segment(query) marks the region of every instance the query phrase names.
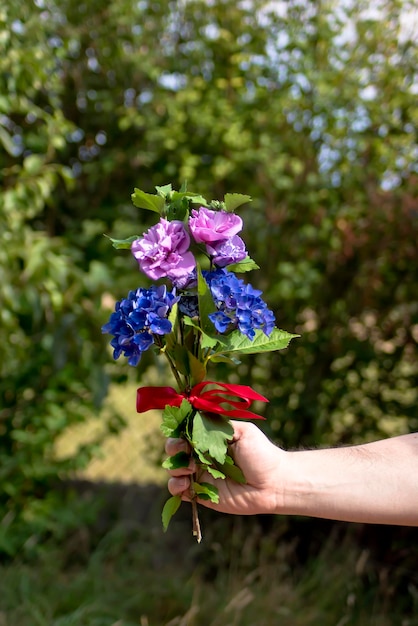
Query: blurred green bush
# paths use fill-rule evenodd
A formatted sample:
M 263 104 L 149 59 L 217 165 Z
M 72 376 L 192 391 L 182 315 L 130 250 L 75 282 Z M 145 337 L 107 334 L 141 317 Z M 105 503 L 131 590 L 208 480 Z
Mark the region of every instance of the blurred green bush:
M 3 3 L 0 8 L 0 170 L 3 178 L 0 205 L 0 334 L 1 338 L 0 475 L 0 550 L 11 554 L 36 538 L 61 506 L 54 500 L 44 500 L 56 479 L 87 463 L 96 444 L 81 448 L 72 458 L 56 461 L 53 442 L 72 424 L 99 410 L 110 378 L 123 379 L 125 368 L 109 365 L 109 350 L 99 332 L 113 297 L 118 298 L 140 283 L 134 261 L 122 252 L 114 254 L 102 233 L 120 238 L 144 231 L 152 217 L 138 212 L 129 201 L 134 186 L 149 189 L 170 182 L 178 187 L 186 179 L 190 188 L 215 199 L 234 191 L 249 194 L 255 199 L 243 212 L 246 246 L 262 269 L 248 279 L 262 290 L 277 316 L 278 325 L 302 336 L 285 354 L 251 357 L 233 371 L 220 367 L 217 376 L 248 382 L 270 398 L 267 429 L 287 447 L 359 441 L 418 429 L 416 344 L 418 333 L 417 263 L 418 207 L 416 75 L 417 53 L 413 29 L 413 2 L 383 0 L 376 9 L 361 1 L 350 5 L 293 1 L 278 5 L 262 0 L 243 2 L 190 0 L 185 2 L 39 0 L 19 6 Z M 123 424 L 116 414 L 109 420 L 108 431 L 118 431 Z M 152 361 L 149 356 L 138 369 L 138 377 Z

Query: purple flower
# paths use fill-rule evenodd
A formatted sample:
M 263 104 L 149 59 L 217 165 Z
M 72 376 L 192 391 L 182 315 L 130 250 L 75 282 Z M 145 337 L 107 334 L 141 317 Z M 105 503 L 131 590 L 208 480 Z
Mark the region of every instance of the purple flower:
M 237 234 L 229 239 L 211 244 L 206 244 L 206 251 L 212 258 L 214 264 L 219 267 L 224 267 L 231 264 L 239 262 L 247 257 L 247 253 L 244 242 Z
M 224 241 L 232 237 L 242 230 L 243 224 L 242 219 L 235 214 L 224 211 L 215 211 L 201 206 L 199 210 L 193 209 L 189 221 L 189 227 L 193 237 L 197 243 L 210 243 Z
M 209 286 L 217 311 L 209 315 L 217 331 L 222 334 L 229 330 L 236 328 L 251 340 L 255 337 L 255 330 L 261 329 L 268 337 L 274 329 L 275 321 L 274 316 L 260 296 L 262 292 L 253 288 L 250 284 L 246 284 L 233 273 L 221 268 L 211 272 L 203 272 L 204 277 Z
M 178 289 L 191 289 L 197 286 L 197 272 L 195 267 L 190 273 L 174 280 L 173 281 L 174 286 Z
M 141 271 L 154 280 L 166 277 L 170 279 L 174 284 L 178 281 L 183 281 L 193 270 L 196 264 L 193 254 L 189 252 L 190 238 L 182 222 L 177 220 L 170 221 L 161 218 L 159 222 L 145 233 L 143 239 L 135 240 L 132 244 L 131 249 L 134 256 L 137 260 Z
M 174 292 L 168 292 L 164 285 L 154 286 L 149 289 L 140 288 L 135 291 L 130 291 L 127 298 L 117 302 L 115 306 L 115 312 L 111 314 L 109 322 L 102 327 L 102 332 L 114 335 L 110 343 L 114 349 L 113 356 L 116 361 L 122 353 L 127 357 L 129 365 L 136 366 L 139 362 L 143 352 L 150 348 L 154 343 L 154 335 L 162 335 L 170 333 L 172 329 L 172 323 L 167 319 L 172 307 L 179 299 Z

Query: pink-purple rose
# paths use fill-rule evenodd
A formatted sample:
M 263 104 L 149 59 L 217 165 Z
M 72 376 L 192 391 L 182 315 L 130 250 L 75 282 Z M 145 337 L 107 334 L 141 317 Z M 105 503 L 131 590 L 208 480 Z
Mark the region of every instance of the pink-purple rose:
M 244 242 L 237 234 L 229 239 L 211 244 L 206 244 L 206 251 L 212 258 L 213 263 L 218 267 L 224 267 L 238 262 L 246 258 L 247 254 Z
M 142 239 L 135 240 L 132 244 L 131 249 L 134 256 L 137 260 L 141 271 L 154 280 L 162 278 L 169 278 L 173 283 L 184 282 L 193 271 L 196 265 L 195 258 L 189 250 L 190 238 L 183 223 L 177 220 L 171 221 L 161 218 L 159 222 L 148 230 Z
M 189 227 L 193 237 L 197 243 L 207 243 L 224 241 L 232 237 L 242 230 L 243 224 L 242 219 L 235 214 L 224 211 L 215 211 L 201 206 L 199 210 L 193 209 L 189 221 Z
M 246 258 L 247 254 L 244 241 L 236 234 L 242 230 L 243 224 L 242 219 L 235 214 L 224 211 L 215 211 L 201 206 L 199 210 L 193 209 L 189 221 L 189 227 L 193 237 L 196 242 L 206 244 L 206 251 L 212 258 L 213 263 L 219 267 L 225 267 L 231 264 L 236 263 Z

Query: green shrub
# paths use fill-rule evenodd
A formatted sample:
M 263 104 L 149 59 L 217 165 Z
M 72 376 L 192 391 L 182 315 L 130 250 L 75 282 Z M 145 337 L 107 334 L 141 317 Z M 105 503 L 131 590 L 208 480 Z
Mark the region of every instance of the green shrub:
M 0 207 L 0 375 L 0 522 L 3 528 L 2 550 L 12 554 L 31 536 L 33 518 L 48 528 L 48 495 L 56 479 L 87 463 L 95 445 L 79 450 L 72 459 L 54 459 L 54 440 L 72 424 L 97 411 L 106 390 L 109 355 L 100 331 L 106 293 L 119 298 L 139 282 L 133 258 L 130 270 L 123 253 L 113 256 L 102 233 L 122 238 L 147 226 L 130 202 L 131 190 L 172 183 L 177 189 L 186 178 L 189 187 L 215 199 L 235 190 L 253 196 L 254 202 L 243 212 L 246 244 L 263 271 L 249 277 L 276 312 L 279 326 L 302 335 L 286 354 L 249 358 L 233 372 L 218 366 L 217 378 L 235 377 L 269 396 L 267 429 L 287 446 L 360 441 L 418 428 L 416 411 L 418 307 L 415 270 L 417 251 L 416 95 L 414 86 L 418 51 L 405 17 L 412 8 L 411 1 L 384 0 L 375 14 L 364 1 L 342 7 L 340 3 L 289 2 L 281 13 L 265 0 L 237 3 L 195 0 L 185 3 L 112 1 L 52 1 L 39 3 L 10 4 L 0 9 L 0 38 L 4 47 L 0 60 L 0 167 L 3 185 Z M 19 519 L 23 523 L 20 540 L 9 540 Z M 124 376 L 119 368 L 108 368 L 114 378 Z M 152 362 L 146 357 L 137 376 Z M 116 416 L 110 429 L 120 428 Z

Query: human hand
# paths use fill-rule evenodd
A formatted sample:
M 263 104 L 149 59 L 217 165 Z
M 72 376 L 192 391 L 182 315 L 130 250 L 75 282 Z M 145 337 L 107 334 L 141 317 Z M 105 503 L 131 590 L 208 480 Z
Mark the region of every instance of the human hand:
M 266 513 L 276 513 L 283 509 L 284 483 L 282 476 L 287 453 L 270 442 L 261 430 L 252 423 L 233 420 L 234 436 L 229 448 L 229 453 L 234 459 L 235 463 L 242 471 L 246 480 L 245 484 L 238 483 L 228 478 L 215 480 L 210 474 L 205 473 L 201 480 L 216 485 L 219 492 L 219 505 L 205 500 L 197 500 L 201 504 L 224 513 L 247 515 Z M 191 501 L 190 484 L 190 477 L 196 470 L 195 462 L 192 458 L 188 467 L 169 471 L 168 489 L 172 495 L 181 495 L 182 500 Z M 166 445 L 166 452 L 170 457 L 181 451 L 191 452 L 189 445 L 186 441 L 179 439 L 168 439 Z
M 360 523 L 370 523 L 418 526 L 418 511 L 417 504 L 418 488 L 416 478 L 418 467 L 418 433 L 412 433 L 366 444 L 336 448 L 287 452 L 276 446 L 252 423 L 233 421 L 234 436 L 229 448 L 229 453 L 246 478 L 246 484 L 238 483 L 227 478 L 214 480 L 207 472 L 201 479 L 217 486 L 219 493 L 219 504 L 198 500 L 200 504 L 221 512 L 242 515 L 269 513 L 299 515 Z M 181 495 L 183 500 L 191 500 L 190 479 L 196 468 L 192 458 L 189 467 L 169 471 L 168 488 L 172 495 Z M 171 456 L 181 451 L 191 452 L 186 441 L 177 439 L 168 439 L 166 446 L 167 454 Z

